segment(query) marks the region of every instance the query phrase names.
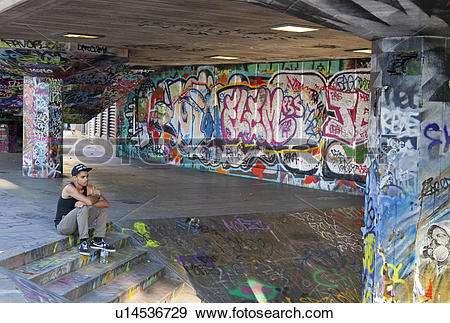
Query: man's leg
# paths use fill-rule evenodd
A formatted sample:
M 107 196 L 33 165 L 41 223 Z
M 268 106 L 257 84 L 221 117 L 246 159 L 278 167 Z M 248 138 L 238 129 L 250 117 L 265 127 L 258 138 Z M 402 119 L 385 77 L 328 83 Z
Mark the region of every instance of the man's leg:
M 114 252 L 116 251 L 115 247 L 105 242 L 103 238 L 104 238 L 106 234 L 107 214 L 108 209 L 104 208 L 90 207 L 89 210 L 89 225 L 91 225 L 95 219 L 96 220 L 95 235 L 94 239 L 91 242 L 90 247 L 93 249 L 104 249 L 110 252 Z
M 58 224 L 57 229 L 58 233 L 65 235 L 71 235 L 75 233 L 78 227 L 79 239 L 88 239 L 88 208 L 86 207 L 81 208 L 75 208 L 62 218 L 61 222 Z
M 75 233 L 78 227 L 79 237 L 81 241 L 79 248 L 80 254 L 84 255 L 88 255 L 90 254 L 88 245 L 87 240 L 89 236 L 88 231 L 89 226 L 88 223 L 88 209 L 86 206 L 81 208 L 76 208 L 63 217 L 57 228 L 58 233 L 65 235 L 70 235 Z
M 90 226 L 96 219 L 95 236 L 95 237 L 100 238 L 104 238 L 106 233 L 106 229 L 107 219 L 108 214 L 107 213 L 108 209 L 106 208 L 89 207 L 88 218 L 88 226 Z

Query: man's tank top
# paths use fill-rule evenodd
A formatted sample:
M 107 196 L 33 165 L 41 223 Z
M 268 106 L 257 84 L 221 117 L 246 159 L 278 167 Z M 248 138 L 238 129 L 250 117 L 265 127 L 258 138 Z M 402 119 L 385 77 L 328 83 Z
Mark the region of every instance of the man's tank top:
M 78 200 L 74 198 L 65 199 L 60 196 L 58 201 L 57 206 L 56 216 L 54 222 L 56 227 L 59 224 L 63 217 L 75 208 L 75 204 Z M 86 187 L 85 185 L 83 194 L 87 197 L 87 185 Z M 76 185 L 72 182 L 70 184 L 74 186 Z

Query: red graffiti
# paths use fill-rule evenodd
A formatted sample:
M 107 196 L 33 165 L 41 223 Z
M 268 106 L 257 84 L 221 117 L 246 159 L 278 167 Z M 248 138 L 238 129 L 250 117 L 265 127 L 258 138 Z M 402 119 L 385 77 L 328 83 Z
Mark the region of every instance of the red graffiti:
M 258 160 L 256 164 L 252 169 L 251 172 L 259 177 L 259 179 L 263 179 L 263 173 L 266 167 L 262 162 Z
M 303 182 L 304 184 L 308 184 L 308 185 L 312 183 L 316 183 L 315 184 L 319 182 L 317 178 L 314 176 L 307 176 Z

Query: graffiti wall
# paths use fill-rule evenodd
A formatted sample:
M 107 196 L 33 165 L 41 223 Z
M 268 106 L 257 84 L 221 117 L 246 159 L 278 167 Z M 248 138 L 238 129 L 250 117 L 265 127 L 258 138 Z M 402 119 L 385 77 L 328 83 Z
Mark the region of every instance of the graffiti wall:
M 21 115 L 22 110 L 23 92 L 23 78 L 24 77 L 8 73 L 4 73 L 0 72 L 0 115 L 8 114 L 15 115 Z
M 230 66 L 189 67 L 169 70 L 153 75 L 136 89 L 117 102 L 118 133 L 121 143 L 117 150 L 119 156 L 127 156 L 216 172 L 326 190 L 363 194 L 369 163 L 367 157 L 368 122 L 370 103 L 369 60 L 336 60 L 332 61 L 235 65 Z
M 363 302 L 450 302 L 448 271 L 450 244 L 450 222 L 448 181 L 450 177 L 448 147 L 449 84 L 450 72 L 447 62 L 450 58 L 446 39 L 417 37 L 406 39 L 388 39 L 374 43 L 375 58 L 372 62 L 373 105 L 370 125 L 369 156 L 372 159 L 366 187 L 365 226 L 363 230 L 365 249 L 363 272 Z
M 31 77 L 24 77 L 24 103 L 23 107 L 24 111 L 23 124 L 23 174 L 31 177 L 44 178 L 60 177 L 62 168 L 62 81 L 55 79 Z
M 103 111 L 121 97 L 135 89 L 144 78 L 143 74 L 137 73 L 131 67 L 122 65 L 112 65 L 112 60 L 110 59 L 102 64 L 98 63 L 90 69 L 80 71 L 64 79 L 64 121 L 70 123 L 84 123 Z

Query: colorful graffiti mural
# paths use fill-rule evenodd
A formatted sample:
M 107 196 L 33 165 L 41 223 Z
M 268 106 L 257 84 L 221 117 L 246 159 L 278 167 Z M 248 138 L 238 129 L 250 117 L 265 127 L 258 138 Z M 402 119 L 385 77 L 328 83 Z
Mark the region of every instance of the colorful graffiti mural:
M 23 77 L 36 77 L 64 79 L 64 95 L 63 99 L 64 113 L 64 121 L 68 123 L 84 123 L 110 106 L 123 95 L 134 89 L 144 77 L 144 75 L 128 66 L 121 65 L 129 59 L 127 50 L 79 44 L 56 42 L 4 39 L 0 38 L 0 115 L 21 115 L 22 111 L 23 91 Z
M 154 75 L 125 97 L 118 101 L 117 110 L 119 146 L 117 150 L 119 156 L 127 156 L 205 170 L 327 190 L 363 194 L 369 161 L 366 157 L 367 151 L 369 105 L 369 79 L 368 60 L 346 61 L 332 61 L 262 64 L 214 67 L 188 67 L 181 69 L 173 69 Z
M 365 249 L 362 298 L 364 302 L 450 302 L 448 271 L 450 245 L 450 214 L 448 206 L 448 186 L 450 158 L 448 154 L 447 118 L 449 105 L 448 99 L 439 95 L 443 80 L 448 79 L 449 73 L 433 60 L 444 57 L 448 60 L 450 53 L 445 51 L 445 39 L 418 37 L 417 38 L 380 40 L 374 43 L 373 80 L 372 107 L 369 127 L 371 135 L 368 142 L 368 156 L 371 160 L 366 184 L 365 223 L 363 230 Z M 389 52 L 383 52 L 382 48 L 391 48 Z
M 22 110 L 23 92 L 23 77 L 8 73 L 0 73 L 0 114 L 5 114 L 20 115 Z

